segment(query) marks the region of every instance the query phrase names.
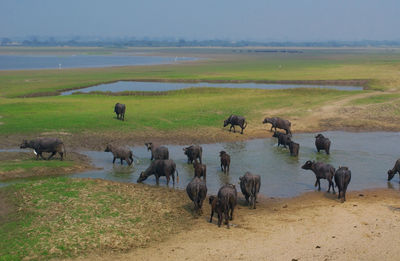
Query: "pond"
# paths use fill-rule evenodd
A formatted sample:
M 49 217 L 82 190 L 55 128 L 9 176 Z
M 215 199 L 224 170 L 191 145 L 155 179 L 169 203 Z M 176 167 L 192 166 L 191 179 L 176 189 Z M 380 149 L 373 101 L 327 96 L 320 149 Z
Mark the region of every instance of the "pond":
M 346 86 L 324 85 L 315 85 L 293 84 L 273 84 L 251 83 L 211 83 L 207 82 L 191 83 L 156 82 L 122 81 L 111 83 L 101 84 L 94 86 L 62 92 L 61 95 L 70 95 L 77 92 L 86 93 L 97 91 L 106 92 L 141 91 L 157 92 L 164 91 L 169 91 L 195 87 L 208 87 L 231 88 L 260 89 L 270 89 L 268 90 L 281 89 L 306 88 L 317 88 L 341 90 L 345 90 L 349 91 L 356 90 L 363 90 L 363 87 L 357 86 Z
M 309 170 L 304 170 L 300 167 L 308 160 L 322 161 L 333 165 L 336 169 L 340 166 L 348 166 L 352 172 L 352 179 L 348 190 L 359 190 L 373 188 L 394 188 L 399 189 L 399 175 L 395 176 L 391 182 L 387 182 L 387 170 L 392 168 L 395 162 L 400 156 L 400 150 L 398 144 L 400 137 L 400 133 L 386 132 L 352 133 L 348 132 L 335 131 L 322 133 L 332 141 L 331 154 L 327 155 L 323 152 L 317 154 L 314 143 L 314 134 L 295 134 L 292 139 L 300 144 L 300 153 L 298 158 L 290 156 L 288 150 L 278 146 L 275 138 L 258 139 L 240 142 L 234 142 L 211 144 L 202 144 L 203 152 L 203 163 L 207 165 L 207 185 L 209 194 L 216 194 L 220 186 L 226 183 L 232 183 L 237 184 L 239 179 L 246 171 L 261 175 L 261 194 L 272 197 L 293 197 L 305 192 L 314 191 L 315 175 Z M 70 177 L 93 178 L 99 178 L 121 182 L 135 183 L 141 172 L 150 165 L 150 154 L 144 146 L 131 147 L 132 151 L 138 159 L 132 167 L 126 165 L 112 164 L 112 154 L 99 151 L 91 151 L 81 152 L 91 158 L 94 165 L 103 169 L 70 175 Z M 187 159 L 182 150 L 183 146 L 167 145 L 171 159 L 176 162 L 180 180 L 174 187 L 184 189 L 193 176 L 193 167 L 187 163 Z M 219 151 L 226 150 L 231 156 L 230 174 L 225 174 L 220 170 Z M 321 180 L 321 192 L 327 190 L 329 183 L 325 180 Z M 151 176 L 143 183 L 155 186 L 155 177 Z M 17 180 L 6 182 L 0 182 L 0 187 L 16 182 L 23 182 L 23 180 Z M 160 177 L 160 186 L 166 186 L 166 177 Z M 172 180 L 169 186 L 172 187 Z
M 75 68 L 109 67 L 116 66 L 146 65 L 167 64 L 183 61 L 189 61 L 196 60 L 196 58 L 184 57 L 171 57 L 149 56 L 135 56 L 101 55 L 62 55 L 58 56 L 54 55 L 0 55 L 0 70 L 20 70 L 43 69 L 52 69 Z
M 201 145 L 203 149 L 203 163 L 207 165 L 207 184 L 209 194 L 215 194 L 221 185 L 228 183 L 237 184 L 239 177 L 247 171 L 261 175 L 261 194 L 272 197 L 292 197 L 305 192 L 314 191 L 315 176 L 311 171 L 300 168 L 308 160 L 321 161 L 332 164 L 336 169 L 340 166 L 348 166 L 352 172 L 352 179 L 348 190 L 358 190 L 372 188 L 399 187 L 397 175 L 389 184 L 387 180 L 387 170 L 393 167 L 396 160 L 400 155 L 398 143 L 400 139 L 400 133 L 375 132 L 371 133 L 353 133 L 336 131 L 322 133 L 332 141 L 331 154 L 317 153 L 314 144 L 314 134 L 300 134 L 294 135 L 293 139 L 300 144 L 300 154 L 298 158 L 290 156 L 288 150 L 277 146 L 276 138 L 258 139 L 240 142 L 235 142 Z M 150 154 L 144 146 L 132 147 L 134 153 L 140 161 L 132 167 L 117 164 L 113 166 L 111 153 L 89 151 L 83 153 L 92 158 L 94 164 L 105 169 L 98 171 L 91 171 L 74 175 L 72 177 L 99 178 L 123 182 L 131 182 L 135 183 L 141 172 L 150 165 Z M 183 153 L 183 146 L 169 145 L 170 157 L 177 165 L 180 181 L 176 184 L 176 188 L 184 189 L 193 176 L 193 166 L 186 163 L 186 157 Z M 219 151 L 226 150 L 231 156 L 231 169 L 229 175 L 223 173 L 220 169 Z M 153 175 L 143 182 L 150 185 L 155 185 L 155 179 Z M 325 180 L 321 180 L 321 191 L 327 190 L 329 183 Z M 166 180 L 164 176 L 160 180 L 160 186 L 166 186 Z

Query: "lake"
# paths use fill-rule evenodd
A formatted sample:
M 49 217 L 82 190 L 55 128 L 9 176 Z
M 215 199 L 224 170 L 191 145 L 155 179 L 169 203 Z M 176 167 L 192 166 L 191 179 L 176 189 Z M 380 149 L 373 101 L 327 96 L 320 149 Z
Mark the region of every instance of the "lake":
M 345 86 L 323 85 L 312 85 L 290 84 L 273 84 L 251 83 L 211 83 L 207 82 L 191 83 L 156 82 L 125 81 L 119 81 L 113 83 L 101 84 L 94 86 L 62 92 L 61 95 L 70 95 L 77 92 L 86 93 L 97 91 L 104 92 L 112 92 L 135 91 L 147 91 L 151 92 L 170 91 L 194 87 L 198 88 L 203 87 L 235 88 L 256 89 L 271 89 L 269 90 L 280 89 L 305 88 L 317 88 L 341 90 L 345 90 L 349 91 L 356 90 L 363 90 L 363 87 L 357 86 Z
M 78 68 L 106 67 L 119 66 L 143 65 L 166 64 L 182 61 L 187 61 L 196 60 L 196 58 L 184 57 L 171 57 L 149 56 L 128 56 L 106 55 L 62 55 L 58 56 L 54 55 L 0 55 L 0 70 L 20 70 L 43 69 Z

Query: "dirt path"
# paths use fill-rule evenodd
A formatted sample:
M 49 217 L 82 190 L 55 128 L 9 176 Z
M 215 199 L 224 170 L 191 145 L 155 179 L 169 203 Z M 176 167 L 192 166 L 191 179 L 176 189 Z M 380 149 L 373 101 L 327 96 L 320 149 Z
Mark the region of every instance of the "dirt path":
M 90 256 L 83 259 L 92 260 L 199 260 L 397 260 L 400 253 L 398 246 L 400 242 L 400 213 L 399 192 L 394 190 L 378 190 L 349 193 L 347 202 L 343 204 L 339 203 L 332 195 L 321 192 L 310 193 L 291 199 L 262 199 L 256 210 L 251 210 L 241 204 L 234 216 L 233 226 L 230 230 L 225 227 L 218 228 L 215 223 L 211 224 L 207 222 L 209 213 L 207 203 L 204 215 L 197 219 L 192 230 L 181 233 L 158 245 L 153 245 L 143 249 L 138 249 L 126 254 L 100 256 Z

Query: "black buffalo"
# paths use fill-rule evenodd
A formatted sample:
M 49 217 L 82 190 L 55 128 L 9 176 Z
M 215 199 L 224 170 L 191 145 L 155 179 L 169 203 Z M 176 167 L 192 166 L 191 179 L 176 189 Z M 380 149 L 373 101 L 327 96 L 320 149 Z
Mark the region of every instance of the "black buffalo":
M 220 151 L 220 155 L 221 171 L 223 171 L 225 173 L 229 173 L 230 163 L 230 155 L 228 154 L 224 151 Z
M 212 221 L 214 213 L 216 213 L 218 218 L 218 227 L 220 227 L 223 219 L 223 208 L 221 202 L 219 198 L 215 196 L 210 196 L 209 199 L 209 203 L 211 206 L 211 211 L 210 218 L 209 222 L 212 223 Z
M 351 180 L 351 171 L 347 168 L 349 167 L 339 167 L 339 168 L 335 173 L 335 178 L 334 176 L 335 182 L 335 183 L 338 188 L 339 193 L 338 198 L 339 200 L 340 198 L 343 203 L 346 199 L 346 193 L 347 187 Z
M 389 181 L 393 178 L 396 173 L 399 173 L 400 175 L 400 159 L 398 159 L 395 163 L 394 167 L 392 168 L 394 169 L 388 170 L 387 174 L 388 172 L 388 181 Z
M 222 210 L 224 214 L 225 222 L 228 228 L 229 228 L 229 220 L 233 220 L 233 215 L 234 209 L 237 203 L 237 191 L 235 185 L 229 184 L 228 184 L 221 187 L 218 192 L 218 198 L 220 202 Z
M 277 131 L 275 131 L 273 135 L 274 138 L 275 136 L 278 140 L 278 148 L 281 145 L 283 145 L 284 148 L 287 148 L 287 144 L 288 146 L 291 140 L 291 138 L 289 134 L 287 134 Z
M 191 182 L 187 185 L 186 190 L 187 193 L 189 197 L 193 202 L 195 206 L 195 210 L 201 210 L 204 199 L 205 200 L 207 193 L 207 187 L 205 181 L 197 177 L 194 177 Z
M 32 148 L 34 151 L 36 155 L 36 160 L 38 160 L 39 156 L 43 159 L 45 159 L 42 154 L 44 152 L 53 153 L 46 159 L 49 160 L 58 152 L 62 161 L 65 154 L 65 147 L 63 143 L 60 139 L 54 138 L 37 138 L 29 141 L 27 140 L 23 140 L 22 145 L 21 143 L 20 148 Z
M 259 192 L 261 184 L 261 179 L 260 175 L 254 175 L 247 171 L 243 177 L 239 177 L 240 182 L 240 186 L 242 194 L 244 195 L 247 203 L 249 204 L 250 208 L 256 208 L 256 205 L 257 195 Z
M 290 155 L 293 156 L 298 156 L 299 152 L 300 146 L 299 144 L 292 141 L 290 141 L 289 144 Z
M 167 147 L 162 146 L 158 146 L 154 144 L 151 142 L 147 143 L 145 143 L 146 148 L 147 146 L 148 151 L 151 151 L 151 160 L 156 159 L 169 159 L 169 152 Z
M 123 121 L 124 121 L 124 117 L 126 108 L 125 104 L 116 103 L 114 110 L 114 111 L 117 115 L 117 119 L 119 119 Z
M 231 124 L 229 131 L 231 131 L 232 127 L 233 127 L 235 133 L 235 125 L 238 125 L 241 129 L 241 134 L 243 134 L 243 130 L 247 127 L 247 123 L 244 117 L 235 115 L 230 115 L 229 118 L 224 121 L 224 125 L 222 126 L 226 127 L 229 124 Z
M 326 154 L 330 154 L 330 149 L 331 141 L 327 138 L 322 135 L 323 134 L 319 134 L 315 136 L 316 140 L 315 141 L 315 145 L 317 149 L 318 152 L 320 152 L 320 150 L 325 150 Z
M 191 146 L 184 148 L 183 147 L 184 154 L 187 156 L 188 160 L 188 164 L 192 164 L 194 160 L 199 159 L 200 163 L 202 163 L 202 147 L 198 145 L 191 145 Z
M 197 160 L 194 160 L 193 164 L 194 170 L 194 177 L 198 177 L 199 178 L 203 177 L 204 180 L 206 180 L 206 165 L 204 164 L 199 163 Z
M 132 165 L 133 161 L 133 155 L 132 151 L 127 148 L 122 147 L 118 147 L 108 144 L 106 147 L 105 152 L 111 152 L 113 155 L 113 165 L 115 162 L 115 160 L 119 158 L 120 160 L 121 165 L 123 164 L 123 160 L 125 160 L 126 161 L 128 165 Z
M 302 167 L 302 169 L 308 170 L 312 170 L 314 173 L 316 177 L 315 187 L 316 187 L 318 183 L 318 190 L 320 190 L 320 179 L 327 179 L 329 183 L 328 192 L 330 192 L 330 188 L 332 187 L 333 191 L 334 194 L 335 192 L 334 187 L 333 180 L 335 173 L 335 169 L 332 165 L 321 162 L 309 161 L 307 161 Z
M 156 160 L 152 161 L 150 166 L 143 172 L 142 171 L 137 181 L 139 183 L 147 179 L 150 175 L 155 175 L 157 186 L 159 183 L 159 179 L 161 176 L 165 176 L 167 180 L 167 185 L 169 185 L 169 182 L 171 175 L 172 177 L 173 184 L 175 184 L 175 177 L 174 175 L 176 171 L 177 175 L 177 181 L 179 182 L 179 175 L 177 170 L 176 169 L 176 165 L 173 160 Z
M 270 131 L 272 131 L 273 128 L 275 128 L 275 132 L 277 128 L 285 130 L 287 135 L 288 134 L 291 135 L 291 122 L 287 120 L 283 119 L 279 117 L 274 117 L 270 118 L 266 117 L 263 122 L 263 124 L 271 123 L 271 127 Z

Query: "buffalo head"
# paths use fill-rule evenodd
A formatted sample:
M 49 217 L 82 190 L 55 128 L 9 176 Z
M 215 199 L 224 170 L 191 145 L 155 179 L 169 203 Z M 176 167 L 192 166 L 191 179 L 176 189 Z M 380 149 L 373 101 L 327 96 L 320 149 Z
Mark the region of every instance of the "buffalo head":
M 20 146 L 21 149 L 28 148 L 29 146 L 29 142 L 27 140 L 23 140 Z
M 307 170 L 311 169 L 314 162 L 314 161 L 307 160 L 309 161 L 305 162 L 305 164 L 300 168 Z
M 389 181 L 394 177 L 395 173 L 393 170 L 388 170 L 387 174 L 388 172 L 388 181 Z
M 143 181 L 147 179 L 147 177 L 144 172 L 141 172 L 141 173 L 137 181 L 137 183 L 141 183 Z
M 147 146 L 148 151 L 150 151 L 152 149 L 153 143 L 151 142 L 147 143 L 145 143 L 146 148 Z
M 105 152 L 111 152 L 112 150 L 112 145 L 108 144 L 107 145 L 105 149 Z

